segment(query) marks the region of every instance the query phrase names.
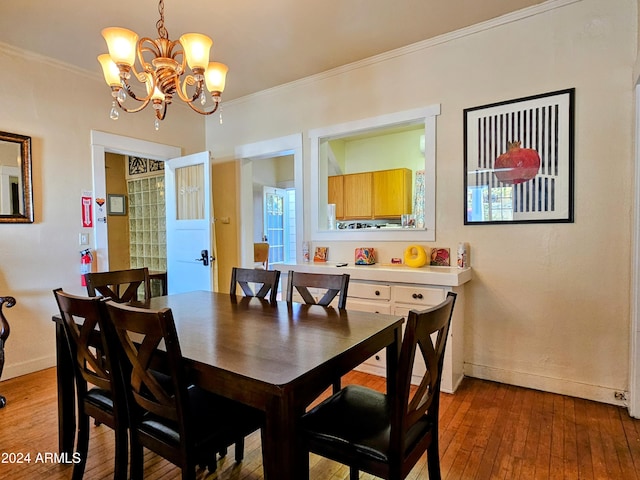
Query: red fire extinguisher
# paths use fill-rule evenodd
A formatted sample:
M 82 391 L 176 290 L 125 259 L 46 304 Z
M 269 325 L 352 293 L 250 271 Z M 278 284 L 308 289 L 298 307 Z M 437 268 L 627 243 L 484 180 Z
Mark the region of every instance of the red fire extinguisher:
M 85 274 L 92 272 L 92 267 L 93 257 L 90 249 L 85 249 L 80 252 L 81 258 L 80 272 L 81 274 L 81 285 L 86 286 Z

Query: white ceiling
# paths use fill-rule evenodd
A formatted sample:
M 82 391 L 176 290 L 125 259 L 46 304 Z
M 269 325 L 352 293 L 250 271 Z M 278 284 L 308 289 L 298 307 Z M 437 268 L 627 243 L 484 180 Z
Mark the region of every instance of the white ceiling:
M 326 0 L 319 2 L 303 0 L 165 0 L 165 25 L 173 41 L 185 32 L 207 33 L 214 41 L 213 58 L 230 66 L 224 98 L 229 100 L 295 80 L 503 15 L 545 1 L 541 0 Z M 134 30 L 141 36 L 158 37 L 155 25 L 159 17 L 157 0 L 2 0 L 0 4 L 0 41 L 27 50 L 100 74 L 96 56 L 107 51 L 100 32 L 106 26 L 120 26 Z

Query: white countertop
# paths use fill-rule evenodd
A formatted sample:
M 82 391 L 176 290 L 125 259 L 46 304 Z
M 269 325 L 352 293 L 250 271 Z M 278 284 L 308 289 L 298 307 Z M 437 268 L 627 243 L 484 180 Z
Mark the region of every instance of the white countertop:
M 471 280 L 472 276 L 472 268 L 442 267 L 436 267 L 428 266 L 417 268 L 408 267 L 404 265 L 378 264 L 372 265 L 356 265 L 352 262 L 343 267 L 337 267 L 335 262 L 319 263 L 315 262 L 296 264 L 275 264 L 269 267 L 286 273 L 290 270 L 311 273 L 348 273 L 352 279 L 367 280 L 382 282 L 412 283 L 448 286 L 459 286 Z

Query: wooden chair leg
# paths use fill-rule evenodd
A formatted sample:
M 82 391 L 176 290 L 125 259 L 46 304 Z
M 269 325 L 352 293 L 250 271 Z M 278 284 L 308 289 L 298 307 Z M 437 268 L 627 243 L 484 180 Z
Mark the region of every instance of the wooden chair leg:
M 333 392 L 334 394 L 339 392 L 341 389 L 341 379 L 339 378 L 333 382 Z
M 431 444 L 427 449 L 427 456 L 429 479 L 432 480 L 441 480 L 441 475 L 439 453 L 438 439 L 435 436 Z
M 77 451 L 80 457 L 80 461 L 78 463 L 74 464 L 72 476 L 72 480 L 81 480 L 83 479 L 88 452 L 89 436 L 89 416 L 81 412 L 78 419 L 78 430 L 76 451 Z
M 237 463 L 243 462 L 242 461 L 244 457 L 244 437 L 243 437 L 239 439 L 238 439 L 235 444 L 235 459 Z
M 122 428 L 116 428 L 115 435 L 115 453 L 114 476 L 115 480 L 127 480 L 128 456 L 128 449 L 127 430 Z
M 359 478 L 359 470 L 356 468 L 352 466 L 350 466 L 350 480 L 358 480 Z
M 130 435 L 130 447 L 131 451 L 130 468 L 130 476 L 131 480 L 142 480 L 144 473 L 144 457 L 143 446 L 138 442 L 136 440 L 134 435 Z

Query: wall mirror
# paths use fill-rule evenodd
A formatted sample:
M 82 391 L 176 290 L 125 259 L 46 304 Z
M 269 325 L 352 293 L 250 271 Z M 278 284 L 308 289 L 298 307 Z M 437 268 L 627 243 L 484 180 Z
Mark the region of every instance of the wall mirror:
M 31 146 L 31 137 L 5 132 L 0 132 L 0 223 L 33 223 L 32 169 Z
M 311 149 L 311 204 L 312 240 L 331 241 L 349 240 L 380 241 L 388 240 L 407 241 L 435 241 L 435 160 L 436 118 L 440 111 L 440 104 L 427 107 L 389 114 L 312 130 L 309 132 Z

